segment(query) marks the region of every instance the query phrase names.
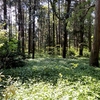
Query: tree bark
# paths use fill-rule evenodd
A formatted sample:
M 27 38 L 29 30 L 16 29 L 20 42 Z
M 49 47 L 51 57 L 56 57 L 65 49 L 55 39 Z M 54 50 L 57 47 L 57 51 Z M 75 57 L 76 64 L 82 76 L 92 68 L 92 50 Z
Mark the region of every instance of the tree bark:
M 70 5 L 71 7 L 70 3 L 71 5 L 71 0 L 68 0 L 68 1 L 67 14 L 66 14 L 64 22 L 64 37 L 63 50 L 63 58 L 66 58 L 66 47 L 68 46 L 67 41 L 67 22 L 65 21 L 69 18 L 70 10 Z
M 97 66 L 98 68 L 99 64 L 99 60 L 98 62 L 99 58 L 99 54 L 100 44 L 100 0 L 96 0 L 95 3 L 96 3 L 95 6 L 95 27 L 94 38 L 91 52 L 90 59 L 90 65 L 93 66 Z
M 50 42 L 51 38 L 51 36 L 50 32 L 51 34 L 50 29 L 50 5 L 49 0 L 48 1 L 48 43 L 49 51 L 48 49 L 49 53 L 50 55 L 51 53 L 51 49 L 50 51 L 51 42 L 50 44 L 51 40 Z
M 83 40 L 84 32 L 84 19 L 81 19 L 80 17 L 80 43 L 79 52 L 79 56 L 83 56 L 83 42 L 84 38 Z
M 21 0 L 18 0 L 18 51 L 17 49 L 18 53 L 21 53 Z
M 32 41 L 31 36 L 32 36 L 31 31 L 31 26 L 32 28 L 31 23 L 31 0 L 29 0 L 29 23 L 28 36 L 28 54 L 30 57 L 31 49 L 31 39 Z
M 7 4 L 6 6 L 7 2 L 6 0 L 3 0 L 4 12 L 4 29 L 7 29 L 7 21 L 6 23 L 7 19 Z
M 13 2 L 9 1 L 10 2 L 9 5 L 10 10 L 9 17 L 9 42 L 11 40 L 12 36 L 12 16 L 11 11 L 12 3 Z
M 63 50 L 63 58 L 66 58 L 66 53 L 67 41 L 67 31 L 66 26 L 67 28 L 67 22 L 63 22 L 65 23 L 64 26 L 64 37 Z
M 36 5 L 36 0 L 34 0 L 33 15 L 33 30 L 32 43 L 32 57 L 34 60 L 35 56 L 35 17 Z
M 24 59 L 25 57 L 25 49 L 24 38 L 25 38 L 24 35 L 24 9 L 22 9 L 22 16 L 21 14 L 22 18 L 21 21 L 22 19 L 21 28 L 21 32 L 22 44 L 22 52 Z
M 80 19 L 79 17 L 80 21 L 80 35 L 79 48 L 79 56 L 83 56 L 83 44 L 84 38 L 83 40 L 84 32 L 84 23 L 85 15 L 84 18 L 82 14 L 81 14 L 80 15 Z M 86 7 L 83 5 L 85 1 L 86 0 L 82 0 L 78 1 L 81 3 L 79 3 L 80 5 L 79 9 L 80 8 L 82 11 L 83 14 L 83 11 L 82 9 Z
M 88 34 L 88 38 L 89 44 L 88 42 L 89 48 L 89 52 L 91 52 L 91 16 L 88 21 L 89 21 L 89 27 Z

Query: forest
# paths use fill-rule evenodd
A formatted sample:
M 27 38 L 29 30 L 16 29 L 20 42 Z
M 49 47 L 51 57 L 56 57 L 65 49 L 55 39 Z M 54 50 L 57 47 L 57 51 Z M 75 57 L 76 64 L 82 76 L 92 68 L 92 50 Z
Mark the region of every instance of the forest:
M 100 69 L 99 65 L 100 61 L 100 56 L 99 52 L 100 48 L 100 0 L 0 0 L 0 100 L 100 100 Z

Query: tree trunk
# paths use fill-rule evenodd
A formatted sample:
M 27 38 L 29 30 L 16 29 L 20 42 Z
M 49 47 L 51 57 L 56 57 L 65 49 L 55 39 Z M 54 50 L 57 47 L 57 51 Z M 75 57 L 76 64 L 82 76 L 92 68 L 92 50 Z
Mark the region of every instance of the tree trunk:
M 31 47 L 31 39 L 32 41 L 31 36 L 32 36 L 31 31 L 31 0 L 29 0 L 29 23 L 28 36 L 28 54 L 30 57 Z
M 54 53 L 55 41 L 55 16 L 53 11 L 53 55 Z
M 79 17 L 80 23 L 80 35 L 79 48 L 79 56 L 83 56 L 83 42 L 84 38 L 83 40 L 84 32 L 84 22 L 85 16 L 84 18 L 82 14 L 80 14 L 80 19 Z M 79 1 L 80 3 L 80 7 L 79 7 L 81 10 L 86 7 L 84 5 L 85 0 L 81 0 Z M 82 12 L 83 14 L 83 11 Z
M 82 19 L 80 19 L 80 43 L 79 52 L 79 56 L 83 56 L 83 41 L 84 29 L 84 20 Z
M 36 5 L 36 0 L 34 0 L 33 15 L 33 32 L 32 45 L 32 57 L 34 60 L 35 56 L 35 17 Z
M 67 31 L 66 26 L 67 28 L 67 22 L 63 22 L 65 23 L 64 26 L 64 38 L 63 51 L 63 58 L 66 58 L 66 53 L 67 41 Z
M 21 21 L 22 19 L 21 28 L 21 32 L 22 44 L 22 52 L 24 59 L 25 57 L 25 49 L 24 38 L 25 38 L 24 35 L 24 9 L 22 9 L 22 16 L 21 14 L 22 18 Z
M 7 27 L 7 21 L 6 23 L 7 19 L 7 1 L 5 0 L 3 0 L 4 12 L 4 28 L 6 31 Z
M 58 30 L 59 34 L 58 38 L 59 36 L 58 41 L 59 39 L 58 43 L 60 46 L 61 42 L 61 21 L 62 20 L 58 19 Z M 59 17 L 60 19 L 60 11 L 61 13 L 60 8 L 61 10 L 60 5 L 60 0 L 58 2 L 58 7 Z M 59 49 L 60 49 L 60 48 L 59 47 Z
M 10 0 L 9 3 L 10 1 L 9 6 L 10 10 L 9 17 L 9 42 L 11 40 L 12 36 L 12 19 L 11 8 L 12 4 L 11 6 L 12 2 Z
M 91 32 L 91 28 L 92 18 L 91 20 L 92 16 L 91 18 L 91 13 L 89 13 L 88 24 L 88 39 L 89 43 L 88 41 L 89 49 L 88 47 L 89 51 L 90 53 L 91 51 L 91 34 L 92 36 Z M 90 0 L 88 5 L 90 6 L 91 4 Z
M 70 10 L 70 5 L 71 7 L 70 3 L 71 5 L 71 0 L 68 0 L 68 4 L 67 11 L 64 22 L 64 37 L 63 50 L 63 58 L 66 58 L 66 47 L 68 46 L 67 41 L 67 22 L 65 21 L 69 18 Z
M 88 38 L 89 44 L 88 42 L 89 48 L 89 52 L 91 52 L 91 15 L 89 19 L 88 22 L 89 20 L 89 25 L 88 34 Z
M 21 53 L 21 0 L 18 0 L 18 53 Z
M 24 10 L 22 9 L 21 0 L 18 0 L 18 17 L 19 21 L 17 22 L 19 22 L 18 26 L 19 24 L 19 28 L 18 32 L 19 30 L 18 35 L 18 50 L 19 54 L 20 52 L 23 54 L 23 58 L 25 56 L 24 43 Z M 22 38 L 22 42 L 21 40 Z
M 49 50 L 48 50 L 50 55 L 51 51 L 50 50 L 51 42 L 50 44 L 51 40 L 50 42 L 51 38 L 50 29 L 50 5 L 49 0 L 48 1 L 48 42 Z
M 99 54 L 100 44 L 100 0 L 96 0 L 95 3 L 96 1 L 95 8 L 95 27 L 94 38 L 91 52 L 90 59 L 90 65 L 93 66 L 97 66 L 98 68 L 99 64 L 99 60 L 98 62 L 99 58 Z

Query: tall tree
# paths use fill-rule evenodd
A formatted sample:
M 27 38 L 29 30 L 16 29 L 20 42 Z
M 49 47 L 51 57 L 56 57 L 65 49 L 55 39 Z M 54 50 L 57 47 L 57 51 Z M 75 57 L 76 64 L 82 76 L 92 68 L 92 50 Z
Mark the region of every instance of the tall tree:
M 23 55 L 23 57 L 25 52 L 24 47 L 24 15 L 22 7 L 22 1 L 20 0 L 18 0 L 18 50 L 19 54 L 21 52 Z
M 3 0 L 4 13 L 4 29 L 7 29 L 7 0 Z
M 90 6 L 89 3 L 91 2 L 84 0 L 79 0 L 78 8 L 79 6 L 78 11 L 80 11 L 80 13 L 77 13 L 80 15 L 78 17 L 80 26 L 79 29 L 79 36 L 80 34 L 79 39 L 79 55 L 82 56 L 83 56 L 84 40 L 85 33 L 84 35 L 85 31 L 84 33 L 85 29 L 85 24 L 86 16 L 91 8 L 94 7 L 94 4 Z
M 62 22 L 64 22 L 64 37 L 63 50 L 63 58 L 66 58 L 66 53 L 67 41 L 67 37 L 68 33 L 67 28 L 67 21 L 66 21 L 69 17 L 70 12 L 71 0 L 65 0 L 68 2 L 68 6 L 66 12 L 67 12 L 65 18 L 63 19 L 66 19 Z
M 85 4 L 84 6 L 85 0 L 81 0 L 79 1 L 80 3 L 80 7 L 78 7 L 82 10 L 80 16 L 79 21 L 80 19 L 80 39 L 79 43 L 80 41 L 79 50 L 79 55 L 82 56 L 83 56 L 83 46 L 84 38 L 83 40 L 84 32 L 84 24 L 85 16 L 83 14 L 84 10 L 82 9 L 85 9 Z
M 50 54 L 50 50 L 51 42 L 50 44 L 51 36 L 50 32 L 51 34 L 50 29 L 50 4 L 49 0 L 48 1 L 48 40 L 49 52 Z
M 9 9 L 10 7 L 9 16 L 9 42 L 11 40 L 12 36 L 12 8 L 11 10 L 12 5 L 12 1 L 10 0 L 9 3 Z
M 59 36 L 58 41 L 59 39 L 58 43 L 60 46 L 61 41 L 61 21 L 62 20 L 58 19 L 59 26 L 58 24 L 59 29 L 58 27 L 59 34 L 58 38 Z M 61 7 L 60 9 L 61 3 L 60 5 L 60 0 L 58 0 L 58 7 L 59 17 L 60 19 L 60 14 L 61 10 L 60 12 Z
M 22 11 L 21 18 L 21 33 L 22 45 L 22 52 L 24 58 L 25 56 L 25 48 L 24 39 L 25 37 L 24 30 L 25 32 L 24 27 L 24 8 L 22 8 L 22 9 L 21 13 Z
M 71 7 L 71 0 L 65 0 L 66 2 L 64 2 L 65 3 L 65 6 L 67 4 L 67 7 L 65 7 L 65 11 L 66 13 L 65 12 L 63 16 L 59 17 L 59 14 L 56 12 L 56 7 L 55 7 L 56 1 L 54 0 L 52 1 L 52 0 L 49 1 L 51 2 L 52 9 L 57 18 L 63 21 L 63 24 L 64 24 L 64 42 L 63 42 L 63 55 L 62 56 L 63 56 L 63 58 L 66 58 L 67 36 L 68 35 L 68 31 L 67 31 L 67 20 L 68 19 L 71 12 L 70 12 L 71 10 L 70 10 L 70 7 Z M 67 2 L 67 3 L 66 3 Z
M 55 15 L 53 11 L 53 48 L 55 45 Z
M 95 66 L 99 66 L 99 60 L 98 62 L 99 58 L 99 54 L 100 44 L 100 0 L 96 0 L 95 3 L 95 30 L 94 35 L 92 48 L 90 58 L 90 65 Z
M 28 35 L 29 33 L 28 37 L 29 41 L 28 39 L 28 53 L 30 57 L 31 47 L 31 42 L 32 38 L 31 40 L 32 34 L 32 29 L 31 31 L 32 26 L 30 25 L 32 25 L 31 20 L 31 16 L 32 8 L 31 10 L 32 7 L 31 2 L 32 4 L 31 0 L 29 0 L 29 24 Z
M 33 30 L 32 43 L 32 57 L 34 60 L 35 54 L 35 18 L 36 6 L 36 0 L 34 0 L 33 13 Z
M 20 54 L 21 50 L 21 0 L 18 0 L 18 51 Z

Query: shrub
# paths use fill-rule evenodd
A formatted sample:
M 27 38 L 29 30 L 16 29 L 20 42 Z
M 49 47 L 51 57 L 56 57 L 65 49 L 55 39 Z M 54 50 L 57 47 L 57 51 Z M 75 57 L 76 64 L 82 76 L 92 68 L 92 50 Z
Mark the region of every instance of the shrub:
M 0 34 L 3 34 L 1 36 L 3 37 L 1 38 L 0 39 L 0 68 L 7 68 L 12 67 L 23 66 L 24 64 L 23 60 L 22 59 L 22 54 L 19 54 L 17 51 L 17 47 L 18 41 L 14 38 L 10 39 L 10 40 L 9 42 L 8 37 L 7 39 L 5 35 L 5 39 L 1 39 L 4 38 L 5 33 L 1 33 Z
M 76 51 L 72 46 L 68 51 L 68 56 L 75 56 L 76 55 Z
M 85 57 L 89 57 L 90 56 L 90 52 L 86 49 L 84 49 L 83 56 Z

